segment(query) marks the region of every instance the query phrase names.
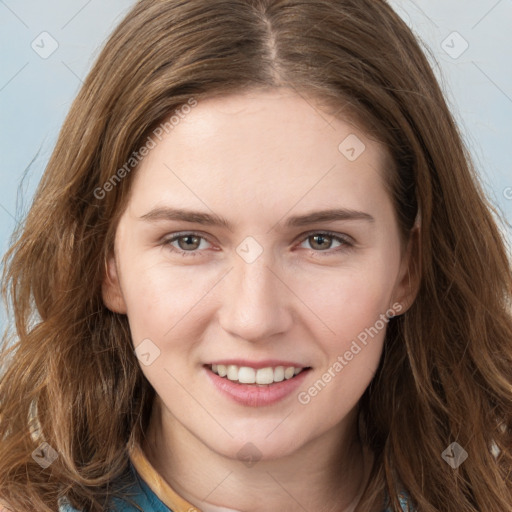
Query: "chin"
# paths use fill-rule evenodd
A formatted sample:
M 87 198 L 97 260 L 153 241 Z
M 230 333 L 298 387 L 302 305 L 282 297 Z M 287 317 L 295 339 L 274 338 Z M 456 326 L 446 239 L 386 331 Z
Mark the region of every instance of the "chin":
M 238 432 L 230 430 L 233 438 L 226 439 L 226 436 L 222 439 L 218 437 L 210 440 L 205 440 L 210 449 L 218 454 L 231 459 L 236 459 L 249 465 L 258 461 L 269 461 L 279 459 L 291 455 L 302 447 L 307 441 L 306 433 L 294 432 L 288 430 L 284 430 L 279 431 L 280 427 L 275 428 L 282 420 L 282 418 L 278 421 L 273 422 L 272 428 L 264 429 L 258 426 L 242 430 Z

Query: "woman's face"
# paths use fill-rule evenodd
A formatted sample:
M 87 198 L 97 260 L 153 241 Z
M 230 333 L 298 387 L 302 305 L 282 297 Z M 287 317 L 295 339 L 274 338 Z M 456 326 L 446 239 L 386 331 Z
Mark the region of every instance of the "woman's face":
M 185 429 L 213 451 L 234 458 L 244 446 L 256 451 L 259 457 L 272 458 L 289 454 L 313 440 L 337 431 L 351 415 L 377 369 L 389 315 L 404 313 L 410 303 L 406 251 L 402 254 L 395 214 L 384 184 L 388 161 L 384 149 L 352 125 L 322 113 L 313 102 L 286 90 L 272 90 L 200 101 L 178 124 L 151 149 L 136 172 L 127 209 L 120 220 L 115 238 L 115 257 L 109 261 L 109 277 L 104 284 L 104 300 L 111 309 L 128 316 L 133 341 L 143 371 L 161 399 L 166 422 Z

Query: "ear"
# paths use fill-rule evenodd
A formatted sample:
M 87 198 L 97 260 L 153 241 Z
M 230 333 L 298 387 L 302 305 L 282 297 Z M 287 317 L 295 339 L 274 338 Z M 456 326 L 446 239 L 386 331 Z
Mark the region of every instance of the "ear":
M 399 314 L 404 314 L 412 305 L 418 294 L 421 280 L 421 254 L 420 225 L 416 224 L 411 231 L 409 239 L 402 259 L 399 276 L 395 288 L 393 298 L 393 303 L 399 303 L 402 307 Z
M 102 295 L 103 301 L 106 307 L 115 313 L 126 314 L 127 312 L 126 304 L 122 293 L 117 266 L 114 255 L 112 254 L 105 263 L 105 271 L 102 283 Z

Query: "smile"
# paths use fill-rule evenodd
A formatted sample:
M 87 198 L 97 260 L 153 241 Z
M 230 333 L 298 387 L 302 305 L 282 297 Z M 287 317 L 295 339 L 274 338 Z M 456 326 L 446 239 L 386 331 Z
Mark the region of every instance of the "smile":
M 213 364 L 208 366 L 213 373 L 228 380 L 242 384 L 250 384 L 269 385 L 291 379 L 308 368 L 288 366 L 290 367 L 279 366 L 273 367 L 255 368 L 247 366 L 228 365 L 218 364 Z

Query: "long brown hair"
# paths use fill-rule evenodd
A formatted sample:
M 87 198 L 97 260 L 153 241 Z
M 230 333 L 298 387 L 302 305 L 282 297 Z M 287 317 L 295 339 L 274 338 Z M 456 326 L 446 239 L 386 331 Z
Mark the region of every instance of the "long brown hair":
M 402 235 L 407 240 L 417 218 L 421 218 L 420 286 L 416 300 L 405 314 L 389 321 L 381 365 L 359 404 L 363 438 L 374 454 L 374 465 L 358 511 L 375 510 L 387 495 L 394 510 L 401 510 L 395 494 L 405 488 L 421 512 L 488 512 L 512 510 L 512 268 L 492 212 L 434 75 L 412 32 L 384 0 L 141 0 L 114 31 L 73 103 L 30 210 L 4 259 L 3 292 L 15 324 L 3 337 L 0 390 L 0 499 L 17 511 L 56 511 L 59 498 L 66 496 L 73 506 L 95 512 L 105 508 L 110 483 L 122 475 L 128 466 L 127 442 L 140 439 L 148 424 L 154 393 L 135 358 L 126 316 L 110 312 L 102 302 L 101 286 L 117 223 L 125 205 L 136 166 L 129 162 L 162 122 L 183 105 L 209 97 L 260 88 L 290 87 L 305 97 L 316 98 L 332 113 L 350 117 L 387 147 L 393 159 L 388 181 Z M 30 454 L 44 441 L 59 454 L 49 469 L 43 471 Z M 455 470 L 440 455 L 454 441 L 468 453 L 468 459 Z

